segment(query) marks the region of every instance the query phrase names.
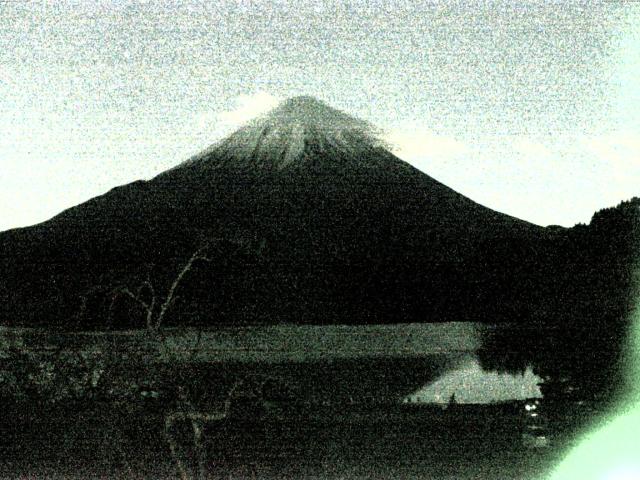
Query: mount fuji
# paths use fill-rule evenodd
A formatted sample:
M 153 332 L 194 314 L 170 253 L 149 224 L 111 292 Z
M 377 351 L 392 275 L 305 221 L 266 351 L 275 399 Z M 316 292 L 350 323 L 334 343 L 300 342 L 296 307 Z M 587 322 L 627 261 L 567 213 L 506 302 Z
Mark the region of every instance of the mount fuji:
M 399 159 L 390 152 L 375 127 L 310 97 L 294 97 L 188 160 L 150 180 L 127 184 L 68 210 L 39 225 L 0 233 L 0 321 L 8 326 L 50 326 L 68 329 L 144 327 L 133 306 L 113 302 L 107 293 L 118 287 L 136 288 L 151 284 L 155 291 L 166 291 L 192 254 L 207 245 L 209 262 L 198 263 L 180 283 L 167 323 L 176 325 L 299 324 L 354 324 L 483 320 L 501 320 L 522 309 L 528 277 L 536 274 L 536 253 L 551 231 L 481 206 Z M 513 282 L 516 270 L 521 281 Z

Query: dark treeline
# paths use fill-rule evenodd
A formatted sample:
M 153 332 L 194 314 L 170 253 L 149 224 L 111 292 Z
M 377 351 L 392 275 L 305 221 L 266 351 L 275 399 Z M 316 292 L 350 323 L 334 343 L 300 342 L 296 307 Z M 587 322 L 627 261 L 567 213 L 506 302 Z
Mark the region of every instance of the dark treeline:
M 615 207 L 604 209 L 595 213 L 589 225 L 580 224 L 568 229 L 558 228 L 546 241 L 538 256 L 536 270 L 518 279 L 518 286 L 504 286 L 505 295 L 525 304 L 523 311 L 529 310 L 529 320 L 514 327 L 506 327 L 487 334 L 481 356 L 485 368 L 514 372 L 522 371 L 530 364 L 542 378 L 567 380 L 586 397 L 614 397 L 623 387 L 626 349 L 633 305 L 637 291 L 637 270 L 640 254 L 640 199 L 634 198 Z M 526 306 L 528 291 L 530 302 Z

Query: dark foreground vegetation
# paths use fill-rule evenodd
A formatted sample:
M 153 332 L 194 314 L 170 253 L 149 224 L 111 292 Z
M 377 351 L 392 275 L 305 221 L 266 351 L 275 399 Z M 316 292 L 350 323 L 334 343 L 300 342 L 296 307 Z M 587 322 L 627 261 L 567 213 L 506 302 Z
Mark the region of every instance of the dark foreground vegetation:
M 520 405 L 462 406 L 447 410 L 432 406 L 381 405 L 364 407 L 363 406 L 306 406 L 304 413 L 292 414 L 285 408 L 274 407 L 259 420 L 237 418 L 203 424 L 202 448 L 205 453 L 203 471 L 207 478 L 329 478 L 375 478 L 480 479 L 538 479 L 557 461 L 568 444 L 569 437 L 556 436 L 552 448 L 540 449 L 528 448 L 521 443 L 522 421 Z M 27 409 L 17 407 L 5 411 L 0 442 L 0 476 L 5 478 L 180 478 L 180 471 L 167 443 L 163 410 L 157 404 L 134 407 L 125 405 L 87 404 L 43 409 L 34 405 Z M 171 430 L 187 478 L 197 478 L 197 458 L 191 424 L 178 422 Z

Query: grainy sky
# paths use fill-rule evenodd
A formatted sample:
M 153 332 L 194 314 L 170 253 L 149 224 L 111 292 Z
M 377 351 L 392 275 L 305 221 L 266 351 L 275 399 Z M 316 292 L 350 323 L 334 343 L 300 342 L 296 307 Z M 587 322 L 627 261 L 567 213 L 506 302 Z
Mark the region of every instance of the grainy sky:
M 547 1 L 477 2 L 360 2 L 140 1 L 55 1 L 0 0 L 0 230 L 36 223 L 119 184 L 150 177 L 178 163 L 233 130 L 241 122 L 287 97 L 306 93 L 385 129 L 400 156 L 458 191 L 489 207 L 541 224 L 587 222 L 594 211 L 640 193 L 640 3 L 620 1 L 584 2 Z

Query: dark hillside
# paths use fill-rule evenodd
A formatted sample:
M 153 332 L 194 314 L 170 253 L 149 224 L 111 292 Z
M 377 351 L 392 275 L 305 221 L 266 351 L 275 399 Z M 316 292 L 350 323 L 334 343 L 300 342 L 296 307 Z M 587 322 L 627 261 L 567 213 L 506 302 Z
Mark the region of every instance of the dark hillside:
M 493 332 L 487 342 L 483 359 L 487 368 L 519 372 L 531 363 L 541 376 L 569 381 L 587 397 L 596 396 L 615 398 L 623 384 L 628 337 L 634 304 L 639 286 L 637 277 L 640 258 L 640 199 L 636 198 L 595 213 L 589 225 L 580 224 L 570 229 L 558 230 L 548 243 L 546 261 L 539 262 L 544 274 L 531 284 L 532 297 L 537 299 L 531 306 L 540 309 L 533 322 L 522 324 L 519 328 L 501 330 L 497 335 Z

